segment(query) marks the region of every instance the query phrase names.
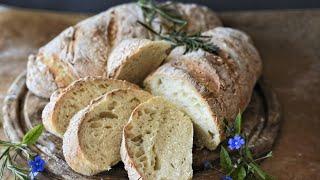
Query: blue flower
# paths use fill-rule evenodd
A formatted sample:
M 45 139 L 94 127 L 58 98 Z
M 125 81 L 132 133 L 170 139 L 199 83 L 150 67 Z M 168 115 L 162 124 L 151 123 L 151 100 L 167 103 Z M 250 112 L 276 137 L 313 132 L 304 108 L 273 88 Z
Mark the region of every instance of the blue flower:
M 232 150 L 236 149 L 240 149 L 245 143 L 244 139 L 240 136 L 239 135 L 235 135 L 234 137 L 229 139 L 228 144 L 229 149 Z
M 28 164 L 31 169 L 30 175 L 32 179 L 38 174 L 38 173 L 43 171 L 45 166 L 45 161 L 41 158 L 42 157 L 38 155 L 34 157 L 34 159 L 29 161 Z
M 221 179 L 224 180 L 233 180 L 232 177 L 229 176 L 225 176 Z

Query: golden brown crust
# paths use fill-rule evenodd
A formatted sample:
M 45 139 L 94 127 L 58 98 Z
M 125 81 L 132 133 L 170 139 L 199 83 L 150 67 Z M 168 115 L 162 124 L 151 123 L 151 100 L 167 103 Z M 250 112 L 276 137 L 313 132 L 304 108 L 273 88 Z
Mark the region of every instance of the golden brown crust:
M 205 104 L 210 107 L 213 121 L 219 131 L 218 135 L 220 140 L 214 143 L 205 143 L 204 145 L 210 149 L 214 149 L 224 137 L 223 126 L 222 119 L 233 120 L 239 111 L 243 111 L 246 107 L 250 100 L 253 88 L 261 73 L 262 65 L 260 57 L 256 49 L 251 43 L 250 37 L 240 31 L 229 28 L 218 27 L 202 34 L 212 36 L 211 42 L 220 47 L 219 56 L 211 54 L 202 50 L 195 51 L 184 54 L 184 47 L 179 47 L 173 50 L 169 57 L 168 63 L 162 66 L 144 81 L 148 89 L 153 78 L 164 76 L 173 79 L 179 79 L 185 81 L 198 91 L 196 96 L 200 97 L 201 101 Z M 198 145 L 202 146 L 201 141 Z
M 107 63 L 110 52 L 116 45 L 124 39 L 131 38 L 142 38 L 151 39 L 150 34 L 146 29 L 137 23 L 138 20 L 143 22 L 143 14 L 140 7 L 134 3 L 119 5 L 97 15 L 87 19 L 73 26 L 68 28 L 46 45 L 40 49 L 35 59 L 39 61 L 47 67 L 42 72 L 37 74 L 29 72 L 27 77 L 30 90 L 38 95 L 49 98 L 52 92 L 59 88 L 64 88 L 76 79 L 87 76 L 105 76 Z M 219 18 L 209 9 L 205 7 L 192 4 L 187 4 L 177 3 L 177 10 L 181 13 L 183 17 L 190 21 L 186 31 L 193 32 L 203 30 L 207 30 L 221 25 Z M 51 84 L 47 87 L 39 86 L 34 82 L 42 82 L 39 84 Z M 48 74 L 47 78 L 41 78 L 42 74 Z M 153 25 L 159 27 L 159 21 Z M 31 67 L 27 69 L 36 69 L 35 67 Z M 36 62 L 33 66 L 38 66 Z
M 134 180 L 144 179 L 141 172 L 139 172 L 137 166 L 130 157 L 130 156 L 126 142 L 127 137 L 126 134 L 126 125 L 123 129 L 122 140 L 120 150 L 121 159 L 125 165 L 124 167 L 128 174 L 128 178 Z M 132 112 L 135 113 L 137 112 Z
M 151 94 L 145 91 L 137 89 L 116 89 L 91 101 L 89 105 L 77 113 L 71 120 L 70 125 L 63 138 L 63 152 L 67 162 L 72 169 L 79 173 L 86 175 L 93 175 L 109 169 L 114 165 L 120 161 L 120 144 L 122 136 L 118 131 L 124 126 L 127 121 L 132 110 L 138 103 L 133 101 L 128 101 L 133 97 L 143 102 L 148 99 L 153 98 Z M 87 146 L 93 143 L 86 141 L 84 137 L 90 136 L 86 131 L 90 126 L 85 126 L 94 118 L 101 118 L 100 114 L 95 114 L 96 111 L 101 112 L 108 112 L 106 108 L 100 108 L 110 102 L 120 98 L 122 102 L 130 103 L 129 109 L 122 109 L 122 112 L 118 111 L 117 114 L 120 118 L 113 119 L 110 121 L 118 121 L 113 125 L 117 126 L 106 132 L 117 132 L 116 136 L 107 136 L 110 134 L 104 134 L 102 140 L 103 138 L 103 143 L 108 143 L 112 142 L 112 147 L 107 147 L 109 148 L 107 152 L 110 157 L 105 157 L 109 160 L 103 159 L 108 162 L 97 162 L 93 156 L 97 156 L 96 154 L 92 154 L 94 150 Z M 121 116 L 120 113 L 125 114 L 125 116 Z M 101 133 L 106 131 L 104 128 Z M 105 153 L 101 152 L 100 156 Z

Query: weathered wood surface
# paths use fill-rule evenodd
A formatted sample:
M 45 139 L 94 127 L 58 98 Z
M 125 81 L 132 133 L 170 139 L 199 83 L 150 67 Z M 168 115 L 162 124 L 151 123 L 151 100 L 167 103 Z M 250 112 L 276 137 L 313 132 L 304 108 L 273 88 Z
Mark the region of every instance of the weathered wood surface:
M 320 36 L 320 10 L 305 10 L 301 11 L 244 12 L 220 13 L 225 25 L 242 29 L 251 35 L 262 56 L 264 63 L 264 78 L 275 90 L 279 98 L 284 113 L 281 131 L 273 150 L 274 157 L 263 162 L 262 167 L 279 179 L 320 179 L 320 144 L 318 139 L 320 123 L 320 99 L 318 95 L 320 91 L 320 44 L 318 40 Z M 0 13 L 0 104 L 1 107 L 6 92 L 13 81 L 25 68 L 27 55 L 34 52 L 39 47 L 63 30 L 67 26 L 76 22 L 85 16 L 64 15 L 52 13 L 15 10 L 9 10 L 1 8 Z M 202 178 L 196 175 L 197 179 L 205 179 L 211 175 L 202 174 Z M 4 132 L 0 129 L 0 138 L 5 140 Z

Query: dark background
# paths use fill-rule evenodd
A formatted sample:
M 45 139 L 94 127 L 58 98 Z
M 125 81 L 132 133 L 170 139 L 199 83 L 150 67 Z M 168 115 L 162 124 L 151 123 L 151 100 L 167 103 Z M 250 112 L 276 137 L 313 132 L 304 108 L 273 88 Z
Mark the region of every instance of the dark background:
M 219 11 L 227 11 L 250 10 L 275 9 L 307 9 L 320 8 L 320 0 L 179 0 L 182 2 L 190 2 L 207 5 L 214 10 Z M 127 2 L 132 2 L 132 0 L 69 0 L 0 0 L 0 4 L 4 4 L 14 6 L 29 8 L 46 9 L 60 11 L 87 12 L 99 12 L 104 10 L 111 6 Z

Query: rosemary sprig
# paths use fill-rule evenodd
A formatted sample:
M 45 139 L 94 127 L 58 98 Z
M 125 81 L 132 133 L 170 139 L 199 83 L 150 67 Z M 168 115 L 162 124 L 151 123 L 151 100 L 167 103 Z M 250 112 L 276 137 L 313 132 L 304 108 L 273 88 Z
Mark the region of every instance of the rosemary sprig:
M 138 21 L 138 23 L 157 36 L 161 39 L 166 40 L 172 43 L 173 47 L 181 46 L 185 46 L 185 50 L 184 54 L 188 52 L 195 51 L 199 49 L 203 49 L 205 51 L 218 55 L 219 51 L 218 47 L 212 43 L 210 41 L 211 36 L 202 36 L 200 32 L 193 34 L 189 35 L 185 32 L 180 30 L 179 31 L 175 30 L 172 31 L 167 34 L 161 34 L 161 29 L 159 33 L 146 24 L 140 21 Z
M 220 154 L 220 165 L 225 174 L 223 179 L 230 180 L 234 179 L 235 180 L 253 179 L 264 180 L 268 180 L 273 178 L 262 170 L 256 162 L 270 157 L 272 156 L 272 151 L 263 157 L 256 159 L 254 159 L 252 154 L 245 139 L 245 135 L 241 134 L 241 127 L 242 121 L 241 112 L 237 116 L 235 121 L 233 125 L 228 125 L 227 129 L 229 134 L 228 147 L 233 153 L 229 154 L 225 147 L 222 144 Z
M 155 18 L 157 14 L 159 15 L 170 22 L 171 22 L 175 25 L 177 25 L 181 28 L 187 25 L 187 21 L 182 18 L 177 12 L 173 7 L 172 9 L 172 3 L 170 2 L 159 4 L 152 0 L 138 0 L 138 4 L 141 8 L 143 12 L 145 19 L 146 24 L 149 26 L 151 26 L 152 22 Z
M 0 140 L 0 147 L 1 147 L 5 148 L 0 157 L 0 161 L 2 162 L 0 170 L 0 178 L 1 180 L 3 176 L 5 171 L 6 170 L 10 171 L 15 177 L 15 179 L 19 179 L 24 180 L 29 179 L 34 177 L 33 175 L 37 173 L 39 169 L 44 168 L 37 165 L 39 165 L 39 161 L 43 163 L 40 165 L 44 165 L 44 161 L 41 159 L 36 162 L 34 161 L 35 157 L 38 157 L 27 147 L 30 145 L 34 144 L 38 139 L 41 135 L 44 128 L 43 125 L 37 125 L 29 131 L 27 132 L 23 138 L 22 142 L 18 143 L 14 143 L 6 141 Z M 21 167 L 15 163 L 15 160 L 18 154 L 21 154 L 27 158 L 30 164 L 35 165 L 36 163 L 37 167 L 30 167 L 30 169 L 26 169 L 22 167 Z

